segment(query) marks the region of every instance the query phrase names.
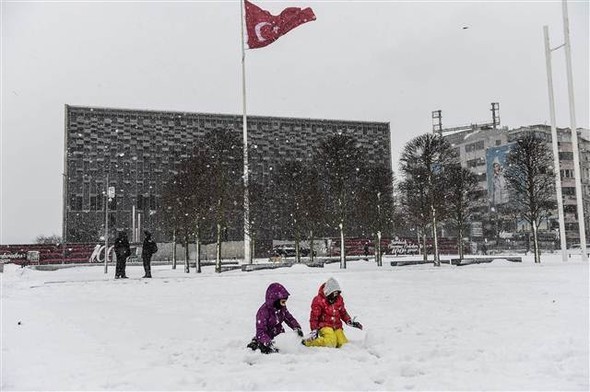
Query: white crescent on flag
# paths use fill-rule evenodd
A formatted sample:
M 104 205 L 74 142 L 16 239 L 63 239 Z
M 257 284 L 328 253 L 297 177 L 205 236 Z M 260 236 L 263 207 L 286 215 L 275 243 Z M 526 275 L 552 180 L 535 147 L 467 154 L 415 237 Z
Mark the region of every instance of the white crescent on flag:
M 266 25 L 271 25 L 271 23 L 267 22 L 261 22 L 255 25 L 255 33 L 257 38 L 259 42 L 262 42 L 266 40 L 261 34 L 261 29 Z

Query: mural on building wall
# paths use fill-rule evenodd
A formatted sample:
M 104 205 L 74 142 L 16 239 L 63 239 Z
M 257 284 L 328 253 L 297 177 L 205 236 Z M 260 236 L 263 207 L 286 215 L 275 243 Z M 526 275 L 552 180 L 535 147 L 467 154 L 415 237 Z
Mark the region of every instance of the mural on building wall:
M 507 182 L 504 176 L 505 172 L 506 162 L 507 155 L 512 145 L 506 145 L 495 147 L 491 147 L 486 150 L 486 165 L 487 171 L 488 193 L 490 204 L 492 208 L 508 203 L 510 197 L 509 195 Z

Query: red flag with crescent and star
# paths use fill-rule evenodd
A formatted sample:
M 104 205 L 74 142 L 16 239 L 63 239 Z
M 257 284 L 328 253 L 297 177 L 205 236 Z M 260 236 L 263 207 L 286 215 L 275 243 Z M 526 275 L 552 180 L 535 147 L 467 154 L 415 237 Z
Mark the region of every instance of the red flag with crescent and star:
M 276 41 L 278 38 L 304 23 L 317 19 L 312 9 L 308 8 L 303 9 L 295 7 L 290 7 L 283 10 L 279 15 L 275 16 L 269 12 L 260 8 L 247 0 L 244 0 L 245 6 L 245 14 L 247 37 L 247 44 L 250 49 L 262 48 Z

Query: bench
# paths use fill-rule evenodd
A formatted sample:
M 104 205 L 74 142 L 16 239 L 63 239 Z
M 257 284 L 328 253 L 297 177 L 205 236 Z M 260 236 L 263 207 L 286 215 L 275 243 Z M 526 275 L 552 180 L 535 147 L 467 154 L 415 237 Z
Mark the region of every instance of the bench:
M 269 269 L 273 269 L 285 267 L 290 267 L 295 263 L 289 262 L 285 262 L 281 263 L 275 263 L 253 264 L 245 264 L 241 266 L 242 271 L 249 272 L 259 270 Z
M 474 264 L 489 263 L 495 260 L 506 260 L 512 262 L 522 262 L 522 257 L 516 256 L 498 256 L 496 257 L 489 257 L 467 258 L 462 259 L 456 258 L 450 260 L 451 265 L 455 265 L 460 266 Z
M 406 260 L 391 261 L 391 266 L 399 266 L 412 265 L 429 264 L 433 264 L 434 260 L 413 259 L 404 259 Z

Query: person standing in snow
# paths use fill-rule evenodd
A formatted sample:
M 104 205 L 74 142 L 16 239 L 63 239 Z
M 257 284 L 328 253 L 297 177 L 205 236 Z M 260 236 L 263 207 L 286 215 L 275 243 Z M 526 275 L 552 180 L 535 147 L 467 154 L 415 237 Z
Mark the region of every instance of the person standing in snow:
M 142 257 L 145 274 L 142 278 L 152 278 L 151 273 L 151 261 L 152 255 L 156 253 L 158 250 L 156 242 L 152 238 L 152 234 L 148 231 L 144 231 L 144 236 L 145 234 L 144 240 L 142 246 Z
M 125 271 L 127 258 L 129 257 L 131 253 L 127 233 L 124 231 L 120 231 L 115 241 L 114 248 L 116 256 L 116 270 L 115 279 L 122 278 L 127 279 Z
M 311 333 L 309 338 L 302 340 L 302 344 L 309 347 L 316 346 L 338 348 L 348 342 L 343 330 L 342 320 L 348 325 L 362 330 L 363 326 L 358 322 L 352 320 L 346 309 L 339 284 L 334 278 L 330 278 L 327 282 L 323 283 L 319 288 L 317 296 L 312 300 L 310 318 L 310 323 Z
M 266 292 L 265 301 L 256 313 L 256 334 L 247 347 L 253 350 L 259 349 L 262 353 L 266 354 L 278 352 L 278 349 L 274 345 L 273 338 L 285 331 L 281 323 L 285 322 L 291 328 L 296 331 L 301 338 L 303 335 L 300 325 L 287 309 L 286 303 L 290 294 L 280 283 L 273 283 L 268 286 Z

